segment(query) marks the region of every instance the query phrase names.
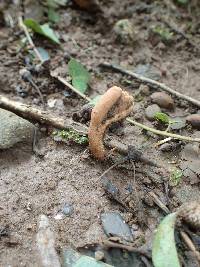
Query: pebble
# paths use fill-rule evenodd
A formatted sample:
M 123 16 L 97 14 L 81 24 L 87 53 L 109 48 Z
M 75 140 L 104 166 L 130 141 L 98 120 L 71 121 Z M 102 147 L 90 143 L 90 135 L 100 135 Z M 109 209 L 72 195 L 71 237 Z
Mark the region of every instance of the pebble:
M 175 122 L 170 124 L 170 128 L 173 130 L 178 130 L 183 129 L 186 125 L 186 119 L 182 117 L 175 117 L 170 119 L 172 120 L 170 121 Z
M 66 203 L 65 203 L 63 208 L 62 209 L 63 214 L 67 216 L 71 216 L 74 211 L 74 208 L 72 204 Z
M 150 94 L 150 89 L 148 85 L 141 84 L 139 88 L 139 92 L 144 95 L 147 96 Z
M 156 104 L 153 104 L 149 106 L 145 109 L 145 115 L 147 119 L 151 121 L 154 120 L 154 117 L 157 112 L 161 112 L 161 111 L 160 107 Z
M 171 96 L 164 92 L 156 92 L 152 94 L 151 97 L 152 102 L 157 104 L 162 108 L 170 109 L 170 110 L 174 108 L 174 101 Z
M 200 114 L 194 114 L 190 115 L 186 117 L 186 121 L 190 123 L 192 126 L 193 127 L 199 130 L 200 130 Z
M 117 212 L 107 212 L 102 214 L 101 215 L 101 219 L 103 228 L 107 236 L 115 236 L 120 237 L 127 241 L 133 241 L 133 238 L 130 227 L 128 225 L 124 220 L 121 215 Z
M 103 251 L 96 251 L 95 254 L 95 259 L 98 261 L 100 261 L 104 259 L 104 255 L 105 256 Z

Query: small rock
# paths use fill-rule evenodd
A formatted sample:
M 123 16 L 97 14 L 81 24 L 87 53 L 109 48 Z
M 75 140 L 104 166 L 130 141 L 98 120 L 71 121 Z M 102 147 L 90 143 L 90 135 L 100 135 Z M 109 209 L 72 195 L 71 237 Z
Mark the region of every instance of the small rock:
M 104 255 L 105 256 L 103 251 L 96 251 L 95 254 L 95 259 L 98 261 L 100 261 L 104 259 Z
M 199 130 L 200 130 L 200 114 L 194 114 L 190 115 L 186 117 L 186 121 L 190 123 L 192 126 L 193 127 Z
M 102 179 L 102 184 L 107 193 L 113 196 L 114 196 L 118 195 L 119 191 L 119 190 L 109 179 L 105 178 Z
M 172 109 L 174 108 L 174 102 L 171 96 L 164 92 L 156 92 L 152 94 L 151 97 L 152 102 L 158 104 L 161 108 Z
M 154 120 L 154 117 L 157 112 L 161 112 L 161 111 L 160 107 L 156 104 L 153 104 L 149 106 L 145 109 L 145 115 L 147 119 L 151 121 Z
M 101 219 L 103 228 L 107 236 L 115 236 L 120 237 L 127 241 L 133 241 L 133 237 L 130 229 L 128 225 L 129 224 L 126 224 L 121 215 L 117 212 L 109 212 L 101 214 Z
M 40 254 L 41 265 L 38 266 L 49 267 L 61 267 L 57 253 L 55 249 L 55 238 L 53 233 L 50 227 L 49 221 L 46 215 L 41 215 L 38 225 L 38 232 L 36 238 L 36 242 L 39 254 Z
M 132 23 L 127 19 L 123 19 L 118 21 L 117 21 L 113 29 L 117 37 L 117 38 L 121 43 L 126 44 L 133 42 L 135 37 L 135 33 L 134 32 Z
M 148 78 L 155 80 L 160 80 L 161 76 L 161 72 L 156 68 L 153 66 L 149 64 L 139 64 L 134 68 L 134 72 L 137 74 L 145 77 Z
M 67 216 L 71 216 L 74 211 L 73 205 L 68 203 L 66 203 L 63 208 L 62 210 L 63 214 Z
M 186 119 L 181 117 L 173 117 L 175 118 L 171 118 L 170 121 L 174 123 L 172 123 L 170 124 L 170 128 L 173 130 L 178 130 L 183 129 L 186 125 Z
M 3 109 L 0 109 L 0 119 L 1 117 L 0 124 L 0 149 L 7 149 L 12 147 L 18 143 L 19 143 L 23 142 L 28 144 L 32 144 L 35 128 L 33 124 L 26 120 L 20 117 L 13 113 Z

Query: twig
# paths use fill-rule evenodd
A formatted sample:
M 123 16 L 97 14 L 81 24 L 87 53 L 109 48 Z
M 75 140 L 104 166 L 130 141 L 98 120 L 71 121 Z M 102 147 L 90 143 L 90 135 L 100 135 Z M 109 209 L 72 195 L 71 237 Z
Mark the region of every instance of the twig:
M 168 137 L 155 143 L 154 146 L 157 147 L 165 143 L 167 143 L 167 142 L 172 140 L 172 138 L 170 137 Z
M 185 232 L 181 231 L 180 232 L 181 236 L 183 240 L 187 246 L 194 254 L 198 262 L 199 264 L 200 262 L 200 255 L 199 251 L 197 251 L 193 243 L 189 237 Z
M 36 90 L 40 97 L 42 103 L 45 108 L 45 103 L 44 98 L 39 88 L 36 84 L 31 78 L 29 81 L 31 84 Z
M 36 55 L 39 59 L 41 62 L 42 63 L 43 63 L 43 59 L 36 47 L 32 40 L 32 39 L 28 31 L 26 26 L 23 22 L 23 20 L 21 16 L 18 18 L 19 24 L 20 28 L 21 27 L 25 34 L 31 47 L 34 51 Z
M 166 136 L 170 137 L 174 139 L 176 139 L 192 142 L 200 142 L 200 138 L 195 138 L 184 136 L 179 135 L 171 133 L 165 131 L 161 131 L 153 128 L 151 128 L 147 126 L 137 122 L 129 118 L 125 119 L 132 124 L 133 124 L 148 131 L 152 132 L 158 135 Z
M 167 214 L 171 213 L 170 212 L 169 210 L 164 204 L 156 195 L 154 192 L 149 192 L 149 194 L 153 199 L 154 203 L 158 205 L 159 208 L 160 206 L 160 210 L 161 209 Z
M 126 250 L 130 252 L 135 252 L 145 256 L 146 257 L 150 259 L 151 258 L 150 253 L 147 253 L 149 252 L 141 248 L 136 248 L 131 246 L 118 243 L 113 242 L 109 240 L 103 240 L 102 243 L 103 246 L 110 248 L 118 248 Z
M 139 81 L 144 83 L 153 88 L 160 89 L 164 91 L 168 92 L 173 95 L 174 95 L 179 98 L 183 99 L 197 106 L 198 107 L 200 107 L 200 101 L 197 100 L 193 98 L 180 93 L 176 91 L 162 83 L 159 82 L 145 77 L 141 75 L 139 75 L 131 71 L 127 70 L 124 69 L 119 66 L 105 62 L 103 63 L 101 63 L 100 66 L 112 69 L 122 73 L 130 76 Z

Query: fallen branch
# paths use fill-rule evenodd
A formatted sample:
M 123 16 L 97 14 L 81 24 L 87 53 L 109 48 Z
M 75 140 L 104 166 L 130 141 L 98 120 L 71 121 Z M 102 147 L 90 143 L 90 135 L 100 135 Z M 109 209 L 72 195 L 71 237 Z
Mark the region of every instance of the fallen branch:
M 162 83 L 159 82 L 145 77 L 141 75 L 139 75 L 131 71 L 123 69 L 122 67 L 112 64 L 105 62 L 103 63 L 101 63 L 100 66 L 112 69 L 114 70 L 130 76 L 137 80 L 153 88 L 160 89 L 169 93 L 177 97 L 185 100 L 197 106 L 198 107 L 200 107 L 200 101 L 197 100 L 193 98 L 180 93 L 176 91 Z

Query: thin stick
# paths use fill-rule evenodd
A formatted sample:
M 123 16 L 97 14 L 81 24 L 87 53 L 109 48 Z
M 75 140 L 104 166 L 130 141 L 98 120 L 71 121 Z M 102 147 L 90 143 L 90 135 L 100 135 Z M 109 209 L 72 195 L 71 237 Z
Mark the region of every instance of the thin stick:
M 164 206 L 164 203 L 157 197 L 155 193 L 151 191 L 150 193 L 149 191 L 149 195 L 153 198 L 154 203 L 158 205 L 158 207 L 161 207 L 159 208 L 165 212 L 163 213 L 169 214 L 170 212 L 168 208 L 167 208 L 165 204 Z
M 170 137 L 168 137 L 164 139 L 159 141 L 153 145 L 156 147 L 157 147 L 165 143 L 167 143 L 167 142 L 172 140 L 172 138 Z
M 181 231 L 180 232 L 181 236 L 187 246 L 194 254 L 199 264 L 200 262 L 200 254 L 198 250 L 197 252 L 197 250 L 193 243 L 189 237 L 185 232 Z
M 126 250 L 130 252 L 135 252 L 143 255 L 147 257 L 147 258 L 151 258 L 148 252 L 148 251 L 145 250 L 141 248 L 137 248 L 127 245 L 113 242 L 109 240 L 103 240 L 102 242 L 103 246 L 110 248 L 110 247 L 114 248 L 118 248 Z
M 146 130 L 154 133 L 158 135 L 166 136 L 170 137 L 174 139 L 176 139 L 192 142 L 200 142 L 200 138 L 195 138 L 184 136 L 179 135 L 171 133 L 165 131 L 161 131 L 153 128 L 151 128 L 147 126 L 137 122 L 129 118 L 125 119 L 130 123 L 135 125 Z
M 29 81 L 31 84 L 36 90 L 40 97 L 42 103 L 45 108 L 45 103 L 44 98 L 39 88 L 36 84 L 32 79 L 29 79 Z
M 197 100 L 193 98 L 180 93 L 162 83 L 159 82 L 145 77 L 141 75 L 139 75 L 131 71 L 127 70 L 124 69 L 119 66 L 105 62 L 103 63 L 101 63 L 100 66 L 108 68 L 110 68 L 117 71 L 130 76 L 137 80 L 146 84 L 151 87 L 158 89 L 160 89 L 169 93 L 176 96 L 177 97 L 185 100 L 197 106 L 198 107 L 200 107 L 200 101 Z
M 18 18 L 19 24 L 20 28 L 21 27 L 25 34 L 31 47 L 34 51 L 36 55 L 39 59 L 41 62 L 42 64 L 43 62 L 43 60 L 40 54 L 32 40 L 32 39 L 28 31 L 26 26 L 23 22 L 23 20 L 21 16 Z

